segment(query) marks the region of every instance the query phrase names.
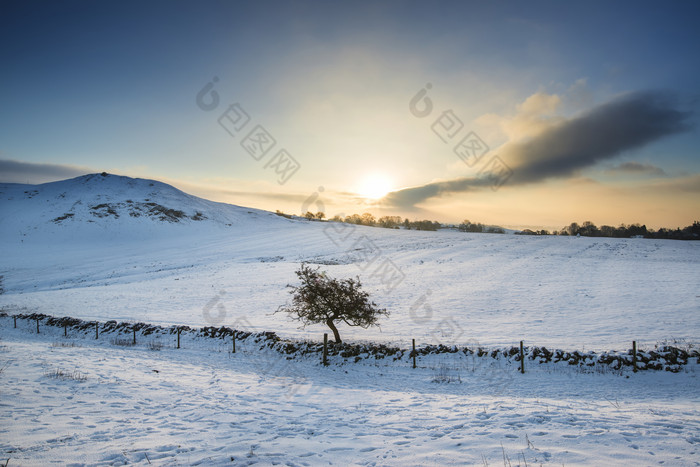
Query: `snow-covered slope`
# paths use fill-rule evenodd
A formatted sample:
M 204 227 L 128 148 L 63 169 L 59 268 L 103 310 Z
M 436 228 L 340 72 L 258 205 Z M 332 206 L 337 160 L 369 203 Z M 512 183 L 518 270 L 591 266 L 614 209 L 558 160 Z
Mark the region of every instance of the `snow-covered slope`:
M 166 236 L 190 233 L 195 226 L 198 236 L 208 230 L 250 223 L 284 223 L 283 219 L 268 212 L 208 201 L 185 193 L 171 186 L 158 181 L 132 178 L 103 173 L 87 175 L 68 180 L 37 185 L 0 184 L 0 237 L 6 239 L 17 237 L 24 241 L 40 242 L 97 239 L 101 241 L 117 239 L 143 239 L 150 236 Z
M 320 325 L 298 330 L 297 323 L 273 312 L 290 297 L 286 285 L 295 281 L 294 271 L 302 261 L 319 265 L 338 278 L 359 275 L 377 303 L 392 312 L 380 327 L 367 330 L 343 327 L 340 333 L 348 340 L 367 340 L 453 344 L 516 345 L 520 339 L 531 345 L 551 345 L 557 348 L 623 350 L 635 339 L 642 346 L 673 339 L 696 341 L 700 324 L 700 242 L 635 239 L 540 237 L 467 233 L 451 231 L 417 232 L 285 219 L 271 213 L 201 200 L 159 182 L 98 174 L 38 186 L 0 185 L 0 275 L 4 275 L 5 294 L 0 295 L 0 305 L 11 312 L 18 309 L 97 320 L 134 320 L 160 324 L 245 326 L 257 331 L 270 330 L 283 335 L 320 339 L 327 329 Z

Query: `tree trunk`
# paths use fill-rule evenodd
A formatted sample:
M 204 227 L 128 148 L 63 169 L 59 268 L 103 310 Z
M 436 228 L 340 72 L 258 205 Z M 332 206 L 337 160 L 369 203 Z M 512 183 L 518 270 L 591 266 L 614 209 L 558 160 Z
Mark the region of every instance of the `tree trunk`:
M 332 319 L 329 319 L 325 322 L 332 331 L 334 335 L 334 339 L 336 343 L 341 343 L 341 340 L 339 332 L 334 323 Z

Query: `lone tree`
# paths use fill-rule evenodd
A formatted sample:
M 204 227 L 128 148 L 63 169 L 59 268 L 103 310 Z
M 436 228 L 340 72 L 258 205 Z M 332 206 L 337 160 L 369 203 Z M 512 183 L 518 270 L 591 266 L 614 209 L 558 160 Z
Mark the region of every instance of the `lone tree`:
M 294 319 L 302 322 L 304 326 L 311 324 L 325 323 L 332 331 L 336 343 L 341 343 L 340 335 L 335 322 L 343 322 L 351 326 L 358 326 L 366 329 L 373 325 L 377 325 L 379 317 L 390 315 L 385 309 L 379 309 L 375 303 L 369 300 L 369 294 L 361 289 L 360 278 L 339 280 L 328 276 L 317 268 L 313 269 L 303 263 L 295 273 L 301 281 L 301 286 L 290 286 L 293 297 L 291 305 L 287 304 L 278 308 L 277 312 L 285 312 L 290 314 Z

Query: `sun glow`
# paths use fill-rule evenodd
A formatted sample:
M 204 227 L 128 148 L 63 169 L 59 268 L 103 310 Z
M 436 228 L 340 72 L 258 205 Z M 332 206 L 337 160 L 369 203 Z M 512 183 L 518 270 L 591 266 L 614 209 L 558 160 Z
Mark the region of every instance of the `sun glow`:
M 393 190 L 393 180 L 384 174 L 380 173 L 371 173 L 362 178 L 358 185 L 356 191 L 361 197 L 374 200 L 382 198 L 391 191 Z

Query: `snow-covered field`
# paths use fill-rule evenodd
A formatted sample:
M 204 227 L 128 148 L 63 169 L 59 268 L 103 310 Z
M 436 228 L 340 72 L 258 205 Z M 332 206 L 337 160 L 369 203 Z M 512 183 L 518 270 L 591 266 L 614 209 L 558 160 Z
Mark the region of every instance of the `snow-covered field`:
M 285 285 L 295 282 L 294 270 L 303 262 L 319 264 L 333 276 L 360 276 L 377 304 L 392 311 L 379 329 L 340 328 L 346 341 L 372 340 L 406 345 L 414 337 L 418 343 L 515 345 L 519 342 L 575 350 L 626 350 L 635 339 L 643 349 L 665 340 L 697 345 L 700 322 L 700 243 L 661 240 L 547 237 L 393 230 L 284 219 L 271 213 L 204 201 L 154 181 L 95 175 L 40 186 L 0 185 L 0 274 L 5 277 L 0 306 L 9 313 L 40 312 L 56 316 L 197 326 L 222 325 L 320 340 L 327 329 L 318 325 L 299 330 L 296 323 L 274 311 L 289 298 Z M 2 318 L 0 363 L 9 362 L 1 377 L 0 446 L 11 462 L 27 465 L 136 462 L 173 464 L 252 463 L 399 465 L 451 464 L 502 465 L 504 452 L 512 465 L 658 465 L 698 465 L 700 429 L 697 363 L 680 373 L 588 374 L 543 365 L 521 375 L 505 363 L 470 368 L 468 363 L 425 358 L 417 368 L 363 364 L 321 367 L 316 359 L 295 363 L 288 373 L 260 371 L 260 356 L 242 351 L 233 356 L 222 347 L 194 340 L 182 349 L 125 348 L 102 341 L 33 334 L 29 322 L 13 330 L 9 318 Z M 87 381 L 61 380 L 46 375 L 58 369 L 87 375 Z M 443 370 L 462 381 L 433 383 Z
M 0 185 L 0 274 L 5 276 L 5 294 L 0 296 L 0 305 L 10 310 L 24 309 L 53 315 L 102 320 L 133 320 L 159 324 L 210 325 L 245 325 L 254 330 L 272 330 L 281 335 L 322 339 L 323 325 L 300 330 L 295 322 L 273 312 L 290 297 L 285 286 L 297 280 L 294 271 L 302 262 L 319 263 L 332 275 L 344 277 L 359 275 L 377 303 L 393 313 L 379 328 L 367 330 L 348 328 L 340 329 L 346 340 L 363 340 L 429 343 L 461 343 L 477 341 L 483 345 L 513 345 L 524 339 L 526 343 L 572 349 L 628 349 L 634 339 L 644 346 L 671 339 L 696 339 L 700 328 L 700 242 L 634 239 L 544 237 L 464 233 L 452 231 L 422 232 L 290 220 L 265 212 L 204 201 L 157 182 L 98 175 L 39 186 Z M 144 215 L 133 218 L 129 204 L 150 203 L 184 211 L 189 217 L 202 212 L 206 220 L 161 221 Z M 72 212 L 74 216 L 55 223 L 50 220 Z M 107 212 L 111 205 L 118 218 Z
M 422 357 L 417 368 L 394 362 L 322 366 L 315 356 L 303 361 L 288 362 L 277 354 L 254 352 L 241 343 L 233 355 L 225 344 L 212 339 L 183 339 L 181 349 L 174 349 L 175 340 L 166 341 L 159 351 L 140 336 L 136 347 L 115 346 L 107 337 L 63 336 L 63 329 L 46 327 L 36 336 L 33 322 L 20 321 L 15 331 L 10 318 L 1 318 L 0 363 L 8 364 L 0 380 L 0 453 L 14 465 L 82 464 L 109 465 L 131 463 L 170 465 L 504 465 L 529 465 L 697 465 L 700 460 L 700 397 L 697 364 L 691 364 L 681 373 L 625 371 L 625 377 L 609 373 L 585 374 L 568 367 L 544 365 L 531 366 L 523 376 L 517 369 L 497 360 L 475 365 L 454 355 Z M 52 377 L 58 371 L 86 380 Z

